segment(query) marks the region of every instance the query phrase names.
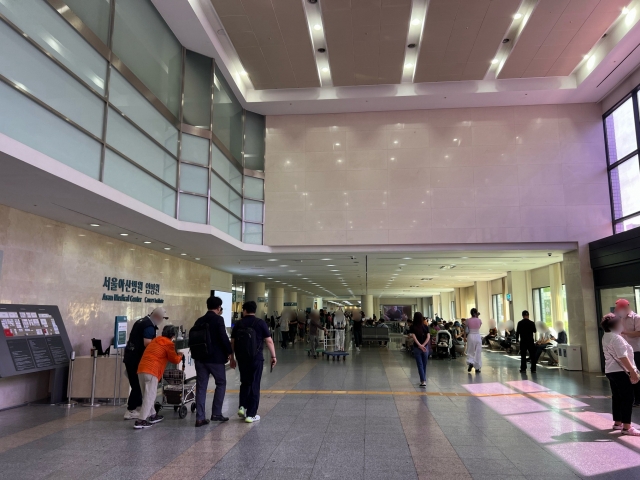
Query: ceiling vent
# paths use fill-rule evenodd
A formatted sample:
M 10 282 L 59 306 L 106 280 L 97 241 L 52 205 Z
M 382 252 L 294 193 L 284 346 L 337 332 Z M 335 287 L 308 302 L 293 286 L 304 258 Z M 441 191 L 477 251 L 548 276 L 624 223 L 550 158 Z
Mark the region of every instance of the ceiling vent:
M 455 266 L 457 265 L 453 264 L 451 265 L 444 265 L 439 268 L 442 270 L 450 270 L 457 267 Z

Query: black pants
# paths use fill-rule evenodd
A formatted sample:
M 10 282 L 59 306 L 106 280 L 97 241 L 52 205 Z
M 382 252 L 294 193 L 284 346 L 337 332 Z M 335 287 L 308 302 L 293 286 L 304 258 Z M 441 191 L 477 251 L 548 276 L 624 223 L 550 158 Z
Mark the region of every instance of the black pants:
M 361 326 L 357 327 L 355 326 L 353 327 L 353 331 L 354 343 L 355 347 L 361 347 L 362 345 L 362 328 Z
M 216 387 L 214 394 L 212 406 L 212 415 L 218 416 L 222 415 L 222 408 L 226 390 L 226 374 L 225 365 L 221 364 L 198 361 L 195 361 L 196 379 L 196 421 L 206 420 L 206 397 L 210 374 L 214 377 Z
M 537 364 L 538 361 L 541 355 L 548 349 L 553 348 L 551 344 L 547 344 L 543 345 L 540 345 L 536 346 L 534 357 L 532 357 L 532 368 L 534 368 L 533 365 Z
M 631 423 L 634 395 L 634 386 L 631 382 L 627 372 L 614 372 L 605 374 L 609 380 L 612 393 L 612 412 L 614 422 L 621 422 L 627 424 Z
M 131 390 L 130 394 L 129 394 L 127 407 L 130 412 L 142 406 L 142 394 L 137 372 L 139 363 L 139 361 L 131 361 L 125 363 L 125 367 Z
M 295 344 L 295 340 L 297 332 L 297 324 L 293 325 L 290 324 L 289 329 L 289 340 L 292 344 L 293 345 Z
M 282 340 L 281 342 L 281 346 L 284 350 L 285 349 L 287 348 L 288 338 L 288 331 L 281 331 Z
M 637 384 L 633 385 L 635 399 L 634 400 L 634 404 L 640 404 L 640 382 Z M 636 366 L 640 365 L 640 352 L 634 352 L 634 362 Z
M 240 406 L 245 408 L 247 417 L 254 417 L 257 413 L 260 397 L 260 387 L 264 362 L 263 358 L 254 360 L 253 364 L 245 365 L 238 364 L 240 375 L 241 387 L 240 385 L 239 400 Z M 295 331 L 291 332 L 295 337 Z
M 525 344 L 521 343 L 520 346 L 521 364 L 520 371 L 526 371 L 527 367 L 526 356 L 527 358 L 527 352 L 532 360 L 531 367 L 531 371 L 534 372 L 536 371 L 536 364 L 533 360 L 535 359 L 536 351 L 536 347 L 535 343 Z

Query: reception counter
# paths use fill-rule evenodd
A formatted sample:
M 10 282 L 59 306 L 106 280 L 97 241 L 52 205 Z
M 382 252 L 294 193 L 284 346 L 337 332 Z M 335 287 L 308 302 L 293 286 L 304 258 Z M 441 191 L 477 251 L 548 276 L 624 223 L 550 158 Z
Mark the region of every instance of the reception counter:
M 98 357 L 96 367 L 96 386 L 95 397 L 98 399 L 113 399 L 114 395 L 114 384 L 116 384 L 116 398 L 118 395 L 118 389 L 116 381 L 116 366 L 118 366 L 119 380 L 119 398 L 127 398 L 129 393 L 129 383 L 125 373 L 125 369 L 122 363 L 122 357 L 111 356 L 109 357 Z M 76 357 L 74 364 L 73 380 L 71 392 L 71 398 L 90 398 L 91 394 L 93 363 L 93 357 L 87 356 Z
M 124 399 L 128 398 L 129 392 L 129 384 L 122 361 L 122 356 L 114 356 L 107 357 L 98 357 L 96 368 L 96 387 L 95 398 L 100 399 L 113 399 L 114 395 L 114 382 L 116 385 L 116 396 Z M 73 380 L 71 394 L 71 398 L 75 399 L 90 398 L 92 381 L 93 358 L 89 356 L 76 357 L 74 367 Z M 188 348 L 181 348 L 176 351 L 185 354 L 185 372 L 187 380 L 195 378 L 195 367 Z M 120 387 L 119 392 L 116 381 L 116 366 L 119 362 L 119 379 Z M 178 368 L 183 368 L 181 363 Z M 173 367 L 169 363 L 168 368 Z

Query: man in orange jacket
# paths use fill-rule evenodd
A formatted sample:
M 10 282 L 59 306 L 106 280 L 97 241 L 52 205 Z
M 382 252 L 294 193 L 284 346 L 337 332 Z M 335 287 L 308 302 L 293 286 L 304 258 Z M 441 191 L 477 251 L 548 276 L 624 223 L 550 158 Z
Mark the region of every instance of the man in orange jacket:
M 140 412 L 140 419 L 135 422 L 134 427 L 136 429 L 150 428 L 153 424 L 163 421 L 163 417 L 154 412 L 154 405 L 157 394 L 158 383 L 161 379 L 168 361 L 177 365 L 182 359 L 184 355 L 176 353 L 174 342 L 176 335 L 176 328 L 171 325 L 166 325 L 162 332 L 162 336 L 154 338 L 151 342 L 145 349 L 137 371 L 140 384 L 143 395 L 143 400 Z

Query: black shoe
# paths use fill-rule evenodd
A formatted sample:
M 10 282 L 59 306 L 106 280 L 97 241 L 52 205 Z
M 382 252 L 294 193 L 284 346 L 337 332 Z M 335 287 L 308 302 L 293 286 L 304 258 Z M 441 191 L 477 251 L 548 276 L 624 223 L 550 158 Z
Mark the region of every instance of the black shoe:
M 137 420 L 135 423 L 133 428 L 136 429 L 140 429 L 149 428 L 153 426 L 153 424 L 146 420 Z
M 478 369 L 476 370 L 476 374 L 478 374 L 482 372 L 480 371 L 482 370 Z
M 203 420 L 197 420 L 195 424 L 195 427 L 200 427 L 208 425 L 210 422 L 209 420 L 205 419 Z
M 222 415 L 212 415 L 211 417 L 211 421 L 221 422 L 225 422 L 229 420 L 229 418 Z
M 526 369 L 524 370 L 523 371 L 522 369 L 518 371 L 521 373 L 526 373 Z
M 149 423 L 154 424 L 162 421 L 164 418 L 163 416 L 156 414 L 154 415 L 153 415 L 147 419 Z
M 473 365 L 470 364 L 468 367 L 468 370 L 466 371 L 471 372 L 472 368 L 473 370 Z
M 533 369 L 532 368 L 531 373 L 536 373 L 536 371 L 537 370 Z

